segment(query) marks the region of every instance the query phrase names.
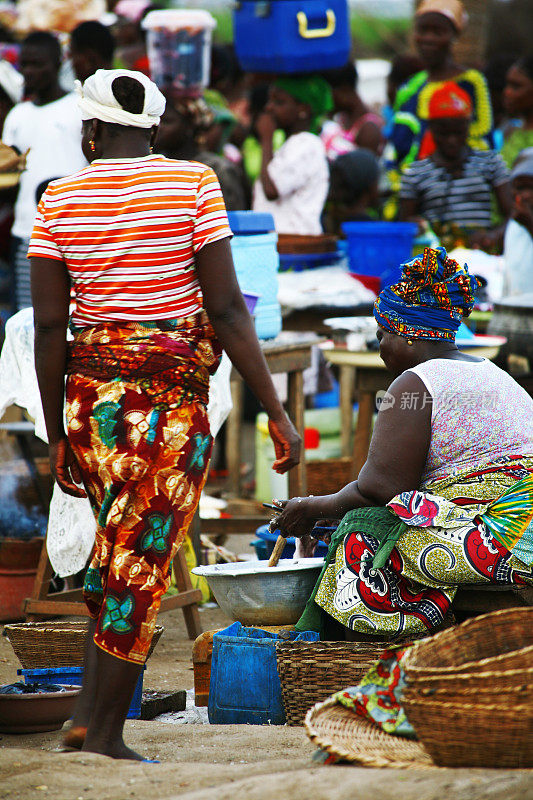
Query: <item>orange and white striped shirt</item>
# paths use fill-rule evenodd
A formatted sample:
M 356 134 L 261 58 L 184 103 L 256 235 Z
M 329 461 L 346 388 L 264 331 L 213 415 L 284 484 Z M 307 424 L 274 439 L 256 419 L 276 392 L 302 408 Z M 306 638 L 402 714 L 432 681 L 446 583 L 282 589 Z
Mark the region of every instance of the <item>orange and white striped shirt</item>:
M 194 254 L 207 244 L 232 236 L 219 183 L 212 169 L 197 162 L 177 161 L 156 154 L 139 158 L 99 160 L 73 175 L 51 182 L 40 201 L 27 257 L 45 257 L 64 261 L 72 281 L 76 303 L 71 322 L 77 326 L 90 326 L 111 320 L 147 321 L 182 317 L 198 312 L 202 306 L 202 295 L 195 271 Z

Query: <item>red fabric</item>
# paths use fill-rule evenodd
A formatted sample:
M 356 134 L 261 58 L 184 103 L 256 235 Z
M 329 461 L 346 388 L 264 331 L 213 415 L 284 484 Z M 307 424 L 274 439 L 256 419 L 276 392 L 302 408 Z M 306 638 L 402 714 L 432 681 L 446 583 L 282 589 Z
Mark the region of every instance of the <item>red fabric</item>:
M 428 119 L 432 120 L 446 118 L 457 118 L 468 119 L 472 116 L 473 110 L 471 99 L 467 93 L 459 86 L 453 82 L 446 82 L 434 91 L 429 101 L 428 110 Z

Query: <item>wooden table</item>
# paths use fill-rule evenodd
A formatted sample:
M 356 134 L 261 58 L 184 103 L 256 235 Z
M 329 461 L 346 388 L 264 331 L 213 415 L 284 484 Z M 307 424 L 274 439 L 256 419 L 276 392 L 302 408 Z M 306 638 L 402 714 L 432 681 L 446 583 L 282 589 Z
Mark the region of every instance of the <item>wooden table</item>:
M 303 448 L 304 434 L 304 406 L 303 371 L 311 365 L 311 348 L 324 340 L 315 334 L 307 332 L 301 333 L 281 331 L 277 338 L 261 342 L 261 347 L 271 373 L 288 373 L 288 414 L 302 438 L 302 451 L 300 463 L 289 472 L 289 497 L 306 495 L 306 482 L 305 459 Z M 236 496 L 240 495 L 240 469 L 242 461 L 242 423 L 244 399 L 244 384 L 238 372 L 233 369 L 230 380 L 233 408 L 227 420 L 226 459 L 229 476 L 229 491 Z
M 371 435 L 373 416 L 376 409 L 376 394 L 380 391 L 386 391 L 393 379 L 377 352 L 369 351 L 358 352 L 338 347 L 321 346 L 325 360 L 340 367 L 340 398 L 341 452 L 343 456 L 354 456 L 353 478 L 356 478 L 367 457 Z M 500 346 L 486 346 L 482 347 L 461 348 L 462 352 L 492 360 L 498 355 Z M 354 391 L 357 393 L 359 408 L 352 448 L 352 404 Z

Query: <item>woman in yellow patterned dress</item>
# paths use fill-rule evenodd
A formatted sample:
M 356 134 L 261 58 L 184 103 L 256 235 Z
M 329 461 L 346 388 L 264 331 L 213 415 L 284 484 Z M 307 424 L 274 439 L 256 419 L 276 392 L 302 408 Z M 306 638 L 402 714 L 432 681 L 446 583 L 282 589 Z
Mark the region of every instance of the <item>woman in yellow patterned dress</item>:
M 380 355 L 395 379 L 381 402 L 367 459 L 357 479 L 333 495 L 288 500 L 276 524 L 285 536 L 307 536 L 318 519 L 343 519 L 331 541 L 325 568 L 297 628 L 320 630 L 331 617 L 359 635 L 390 637 L 425 632 L 442 623 L 459 585 L 479 583 L 520 586 L 533 581 L 533 400 L 511 377 L 487 360 L 462 353 L 454 343 L 460 320 L 471 311 L 476 280 L 441 248 L 428 250 L 404 266 L 400 282 L 384 290 L 376 300 L 374 314 L 379 326 Z

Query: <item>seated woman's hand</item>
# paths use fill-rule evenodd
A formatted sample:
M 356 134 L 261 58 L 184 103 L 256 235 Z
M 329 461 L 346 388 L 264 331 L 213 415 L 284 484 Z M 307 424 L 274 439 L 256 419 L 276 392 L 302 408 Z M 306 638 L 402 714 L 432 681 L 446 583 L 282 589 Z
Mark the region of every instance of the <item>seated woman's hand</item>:
M 298 497 L 281 503 L 282 509 L 280 515 L 272 522 L 272 528 L 276 528 L 285 538 L 292 537 L 299 538 L 308 536 L 314 526 L 317 515 L 313 513 L 313 497 Z

